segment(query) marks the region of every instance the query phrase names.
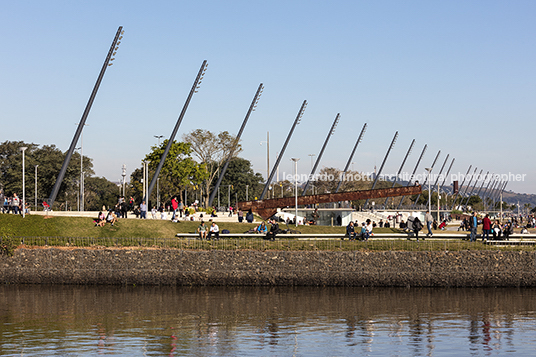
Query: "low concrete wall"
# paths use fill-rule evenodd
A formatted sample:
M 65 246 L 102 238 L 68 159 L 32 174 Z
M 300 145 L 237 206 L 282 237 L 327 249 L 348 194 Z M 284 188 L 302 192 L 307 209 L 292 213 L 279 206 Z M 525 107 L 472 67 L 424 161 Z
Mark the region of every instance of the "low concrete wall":
M 471 251 L 451 252 L 406 252 L 384 251 L 380 252 L 280 251 L 196 251 L 165 249 L 72 249 L 48 248 L 44 249 L 17 249 L 13 257 L 0 256 L 0 283 L 31 284 L 136 284 L 163 285 L 299 285 L 322 286 L 398 286 L 447 287 L 536 286 L 536 252 Z

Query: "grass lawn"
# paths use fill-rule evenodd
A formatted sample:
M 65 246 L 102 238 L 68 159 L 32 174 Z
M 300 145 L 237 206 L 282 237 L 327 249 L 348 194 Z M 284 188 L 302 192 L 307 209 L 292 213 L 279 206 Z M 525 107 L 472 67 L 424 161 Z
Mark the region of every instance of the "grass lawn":
M 121 219 L 113 226 L 107 224 L 103 227 L 95 227 L 92 218 L 76 217 L 48 217 L 37 215 L 27 215 L 25 219 L 21 215 L 0 214 L 0 235 L 24 236 L 29 237 L 35 236 L 46 237 L 61 237 L 128 238 L 136 237 L 147 238 L 172 238 L 178 233 L 195 233 L 200 222 L 183 221 L 176 223 L 166 220 Z M 315 226 L 300 226 L 296 229 L 302 233 L 345 233 L 345 227 Z M 222 222 L 218 223 L 220 230 L 227 229 L 232 233 L 243 233 L 256 226 L 255 224 L 232 222 Z M 398 232 L 398 230 L 389 228 L 375 228 L 374 233 L 383 233 Z M 286 225 L 280 223 L 280 229 L 287 229 Z M 297 227 L 289 226 L 292 230 Z

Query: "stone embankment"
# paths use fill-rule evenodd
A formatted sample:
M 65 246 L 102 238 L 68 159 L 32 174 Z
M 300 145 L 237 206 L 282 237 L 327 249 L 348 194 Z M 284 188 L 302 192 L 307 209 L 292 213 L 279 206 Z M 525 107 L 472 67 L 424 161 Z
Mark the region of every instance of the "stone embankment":
M 224 251 L 220 250 L 208 251 L 163 249 L 66 249 L 62 248 L 28 249 L 16 249 L 14 257 L 0 256 L 0 284 L 78 284 L 197 285 L 298 285 L 321 286 L 374 286 L 467 287 L 519 286 L 536 287 L 536 252 L 489 251 L 421 252 L 386 251 L 376 252 L 359 251 L 345 252 L 323 251 Z

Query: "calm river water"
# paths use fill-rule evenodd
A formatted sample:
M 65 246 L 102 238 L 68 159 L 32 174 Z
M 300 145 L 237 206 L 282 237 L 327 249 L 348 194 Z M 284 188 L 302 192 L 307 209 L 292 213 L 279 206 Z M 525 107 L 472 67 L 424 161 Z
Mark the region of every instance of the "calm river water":
M 274 287 L 143 287 L 83 286 L 16 286 L 0 285 L 0 356 L 93 356 L 104 355 L 137 356 L 300 356 L 457 356 L 536 355 L 536 289 L 436 289 L 372 288 Z

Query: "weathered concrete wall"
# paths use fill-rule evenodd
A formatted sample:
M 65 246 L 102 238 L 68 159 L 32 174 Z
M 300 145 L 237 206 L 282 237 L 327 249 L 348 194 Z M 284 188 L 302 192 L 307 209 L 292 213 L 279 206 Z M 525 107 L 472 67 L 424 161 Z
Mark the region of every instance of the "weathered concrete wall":
M 381 252 L 279 251 L 196 251 L 165 249 L 17 249 L 13 257 L 0 256 L 0 283 L 73 284 L 139 284 L 162 285 L 301 285 L 350 286 L 430 286 L 439 287 L 536 286 L 536 253 L 529 252 L 473 251 L 447 252 L 405 252 L 385 251 Z

